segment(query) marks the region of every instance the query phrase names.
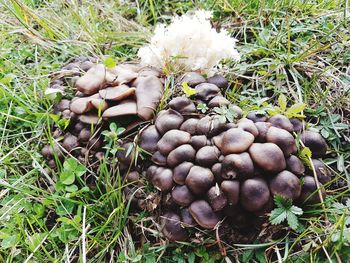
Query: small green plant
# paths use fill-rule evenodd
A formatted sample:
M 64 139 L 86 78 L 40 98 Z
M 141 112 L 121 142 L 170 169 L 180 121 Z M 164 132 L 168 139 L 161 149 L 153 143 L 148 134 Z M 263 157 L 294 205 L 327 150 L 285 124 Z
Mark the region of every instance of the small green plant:
M 299 102 L 292 105 L 288 108 L 287 107 L 287 99 L 285 95 L 281 94 L 278 98 L 278 106 L 276 106 L 272 108 L 267 110 L 268 114 L 272 116 L 278 114 L 282 114 L 289 118 L 295 117 L 300 118 L 305 118 L 305 116 L 301 113 L 305 108 L 306 105 L 303 103 Z
M 112 153 L 113 157 L 115 155 L 117 151 L 121 149 L 118 142 L 119 138 L 119 137 L 125 130 L 125 128 L 121 127 L 117 127 L 119 126 L 115 123 L 111 123 L 109 126 L 110 130 L 106 130 L 102 132 L 102 135 L 105 136 L 104 141 L 108 143 L 107 144 L 104 148 L 106 149 L 106 156 L 110 155 L 108 154 L 111 153 Z
M 117 64 L 117 63 L 113 57 L 109 57 L 107 58 L 103 61 L 103 64 L 108 68 L 114 68 Z
M 197 110 L 201 111 L 202 113 L 206 113 L 207 112 L 209 108 L 208 107 L 205 103 L 199 103 L 197 106 Z
M 300 225 L 298 218 L 298 216 L 302 215 L 303 214 L 303 210 L 297 206 L 293 205 L 292 200 L 288 199 L 286 199 L 281 196 L 276 195 L 274 198 L 275 203 L 277 207 L 271 212 L 269 220 L 271 224 L 276 225 L 280 224 L 284 221 L 287 220 L 288 226 L 294 230 L 297 230 Z
M 197 91 L 194 89 L 188 86 L 188 84 L 185 80 L 182 84 L 183 89 L 182 89 L 186 96 L 186 97 L 190 97 L 196 94 Z
M 218 114 L 221 122 L 226 122 L 226 121 L 230 122 L 234 122 L 238 115 L 234 107 L 232 106 L 222 106 L 220 107 L 216 107 L 214 108 L 214 112 Z

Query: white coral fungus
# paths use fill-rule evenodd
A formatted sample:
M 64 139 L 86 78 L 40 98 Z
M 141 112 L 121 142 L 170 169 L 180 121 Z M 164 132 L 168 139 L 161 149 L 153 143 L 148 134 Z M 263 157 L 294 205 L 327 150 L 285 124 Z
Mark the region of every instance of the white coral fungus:
M 174 17 L 171 24 L 167 26 L 161 24 L 157 26 L 149 44 L 139 49 L 138 55 L 141 59 L 141 64 L 152 66 L 161 69 L 173 70 L 196 71 L 210 75 L 215 72 L 215 67 L 224 59 L 232 59 L 238 61 L 240 57 L 235 47 L 236 39 L 230 36 L 226 30 L 222 30 L 218 32 L 211 26 L 210 22 L 211 12 L 201 10 L 191 14 L 187 14 L 180 17 Z

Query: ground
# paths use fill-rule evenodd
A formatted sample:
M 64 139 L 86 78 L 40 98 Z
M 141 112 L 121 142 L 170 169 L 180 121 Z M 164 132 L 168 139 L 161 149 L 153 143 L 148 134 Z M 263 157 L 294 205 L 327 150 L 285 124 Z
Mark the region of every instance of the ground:
M 162 1 L 158 0 L 122 1 L 71 1 L 2 0 L 0 6 L 0 229 L 0 262 L 86 262 L 156 262 L 185 262 L 214 262 L 282 261 L 297 262 L 349 262 L 350 242 L 349 172 L 350 158 L 349 131 L 350 95 L 350 13 L 348 1 L 332 0 L 307 1 L 297 0 L 275 1 L 237 1 Z M 295 232 L 285 227 L 290 236 L 266 243 L 242 244 L 229 244 L 226 257 L 221 256 L 218 249 L 212 249 L 212 239 L 190 244 L 148 243 L 141 248 L 136 247 L 128 228 L 130 219 L 135 225 L 143 225 L 145 230 L 152 223 L 146 213 L 134 218 L 127 218 L 128 208 L 122 201 L 122 182 L 107 169 L 102 169 L 97 178 L 106 182 L 103 188 L 89 189 L 80 181 L 75 192 L 59 192 L 55 187 L 58 173 L 50 175 L 44 171 L 46 164 L 41 155 L 41 148 L 48 140 L 53 120 L 51 114 L 53 101 L 44 95 L 52 73 L 77 56 L 90 56 L 102 59 L 108 55 L 118 62 L 135 59 L 137 51 L 149 38 L 156 23 L 167 22 L 173 13 L 182 14 L 189 10 L 200 8 L 214 11 L 213 25 L 218 28 L 226 28 L 239 40 L 237 47 L 242 56 L 240 63 L 227 64 L 224 73 L 233 84 L 226 95 L 245 111 L 264 108 L 268 104 L 277 105 L 277 99 L 282 93 L 286 96 L 289 105 L 302 102 L 306 104 L 305 112 L 311 127 L 318 130 L 329 141 L 330 151 L 325 161 L 333 171 L 333 181 L 327 190 L 328 196 L 323 205 L 310 208 L 299 218 L 302 227 Z

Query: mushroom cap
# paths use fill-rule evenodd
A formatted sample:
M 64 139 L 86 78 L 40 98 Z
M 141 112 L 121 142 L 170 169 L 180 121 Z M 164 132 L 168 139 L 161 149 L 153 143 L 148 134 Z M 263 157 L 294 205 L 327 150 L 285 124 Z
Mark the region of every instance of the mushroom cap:
M 187 239 L 188 238 L 188 234 L 186 230 L 181 226 L 181 221 L 180 216 L 172 212 L 168 212 L 162 216 L 162 223 L 163 227 L 162 231 L 165 237 L 170 241 L 183 241 Z
M 166 110 L 159 113 L 155 121 L 155 125 L 160 134 L 163 134 L 169 130 L 174 129 L 179 129 L 184 120 L 184 118 L 181 114 L 176 111 L 169 109 L 170 110 Z
M 211 128 L 211 124 L 212 118 L 208 115 L 198 120 L 196 128 L 196 134 L 201 135 L 208 135 L 209 132 Z
M 204 135 L 195 135 L 197 136 L 192 136 L 189 143 L 197 150 L 207 145 L 208 145 L 208 140 L 206 136 Z
M 185 131 L 191 134 L 191 135 L 195 135 L 196 134 L 196 130 L 197 124 L 199 120 L 200 119 L 194 118 L 190 118 L 183 122 L 180 127 L 180 130 Z
M 216 185 L 217 186 L 213 186 L 208 190 L 207 194 L 207 198 L 209 203 L 214 211 L 219 211 L 223 209 L 227 204 L 227 199 L 225 195 L 221 189 Z
M 68 133 L 64 138 L 62 145 L 68 152 L 70 152 L 74 149 L 78 147 L 79 147 L 79 142 L 77 137 L 73 135 Z
M 270 196 L 270 192 L 267 183 L 261 178 L 253 178 L 247 180 L 242 183 L 240 191 L 240 203 L 247 211 L 252 212 L 256 212 L 262 209 L 268 203 Z
M 303 175 L 305 171 L 305 167 L 301 160 L 297 157 L 294 155 L 292 155 L 286 159 L 287 169 L 288 170 L 294 174 L 298 176 Z
M 179 82 L 182 84 L 184 82 L 185 82 L 191 87 L 195 87 L 195 86 L 204 82 L 205 82 L 205 78 L 203 76 L 196 72 L 187 72 L 181 77 Z
M 327 184 L 331 179 L 331 174 L 329 170 L 322 161 L 316 159 L 312 159 L 313 167 L 314 165 L 315 170 L 318 180 L 321 184 Z
M 104 99 L 98 98 L 92 98 L 91 100 L 90 98 L 90 103 L 94 108 L 103 112 L 104 111 L 108 108 L 108 104 Z
M 92 137 L 87 144 L 86 148 L 93 151 L 99 151 L 102 146 L 103 142 L 101 138 L 99 137 Z M 118 154 L 117 155 L 118 157 Z
M 195 159 L 196 164 L 197 164 L 204 167 L 210 167 L 217 162 L 218 162 L 218 160 L 220 153 L 219 149 L 215 146 L 204 146 L 198 150 L 196 154 Z
M 85 73 L 85 74 L 76 81 L 75 86 L 77 90 L 87 95 L 90 95 L 96 93 L 106 85 L 105 75 L 106 73 L 106 69 L 104 65 L 102 64 L 98 64 L 93 66 Z
M 193 202 L 195 198 L 194 196 L 186 185 L 182 185 L 178 186 L 175 186 L 171 193 L 172 197 L 177 204 L 181 206 L 185 207 L 189 205 Z
M 83 123 L 88 124 L 98 124 L 101 120 L 101 118 L 96 114 L 98 113 L 89 112 L 91 113 L 86 113 L 78 116 L 78 120 Z
M 293 126 L 289 119 L 285 116 L 280 114 L 276 114 L 268 119 L 268 122 L 272 124 L 272 126 L 283 129 L 287 130 L 289 132 L 293 132 Z
M 309 147 L 312 153 L 312 157 L 315 158 L 319 158 L 325 156 L 325 155 L 327 151 L 327 146 L 326 142 L 320 134 L 316 132 L 310 131 L 304 131 L 301 135 L 301 140 L 307 148 L 308 147 Z
M 298 201 L 302 203 L 310 204 L 314 204 L 319 203 L 321 202 L 318 191 L 321 191 L 321 194 L 324 198 L 326 194 L 324 188 L 322 187 L 318 190 L 314 177 L 310 176 L 305 176 L 303 179 L 303 183 L 299 200 Z
M 237 122 L 238 128 L 240 128 L 245 131 L 249 132 L 255 137 L 257 137 L 259 134 L 259 132 L 256 126 L 255 126 L 253 121 L 246 118 L 242 118 Z
M 211 170 L 215 178 L 216 182 L 221 182 L 223 180 L 222 175 L 222 165 L 221 163 L 218 163 L 214 164 L 211 168 Z
M 126 182 L 131 183 L 135 183 L 139 182 L 140 178 L 140 176 L 139 172 L 136 171 L 132 171 L 128 173 L 125 178 L 126 180 Z
M 103 112 L 102 117 L 105 118 L 117 117 L 121 116 L 130 115 L 136 115 L 137 111 L 136 102 L 132 100 L 124 100 L 117 105 L 109 108 Z
M 250 111 L 246 117 L 248 119 L 252 120 L 254 123 L 259 122 L 266 122 L 267 120 L 267 118 L 265 114 L 257 112 L 258 111 L 251 111 L 251 113 Z
M 138 69 L 136 65 L 128 63 L 122 63 L 124 64 L 119 64 L 116 66 L 112 68 L 107 68 L 106 71 L 106 80 L 108 84 L 112 86 L 116 86 L 126 84 L 132 82 L 133 80 L 137 78 L 138 74 L 136 72 Z
M 297 118 L 291 118 L 290 121 L 292 123 L 293 127 L 293 131 L 297 133 L 302 132 L 303 130 L 303 125 L 302 121 Z
M 99 93 L 100 97 L 106 100 L 110 100 L 119 101 L 131 96 L 132 96 L 135 94 L 136 88 L 130 88 L 129 86 L 125 85 L 119 85 L 121 86 L 113 87 L 109 87 L 105 89 L 100 90 Z
M 80 143 L 87 144 L 90 139 L 92 135 L 91 133 L 91 129 L 87 128 L 83 128 L 80 132 L 78 136 L 78 139 Z
M 141 132 L 140 137 L 140 147 L 146 151 L 153 154 L 154 153 L 158 150 L 157 144 L 160 139 L 160 134 L 159 134 L 157 129 L 156 129 L 155 125 L 151 125 L 149 126 Z
M 213 184 L 215 179 L 213 174 L 210 169 L 201 167 L 199 166 L 193 166 L 190 170 L 186 178 L 185 182 L 186 184 L 193 193 L 199 195 L 205 193 Z
M 226 98 L 221 95 L 218 95 L 214 97 L 209 101 L 208 106 L 210 108 L 225 106 L 230 105 L 230 101 L 226 99 Z
M 151 177 L 151 181 L 154 186 L 159 190 L 163 192 L 167 192 L 171 190 L 172 189 L 174 185 L 172 177 L 173 177 L 173 173 L 172 170 L 162 167 L 158 167 L 153 173 Z
M 297 149 L 296 144 L 294 138 L 291 133 L 283 129 L 278 128 L 271 126 L 268 130 L 266 136 L 266 141 L 272 143 L 276 144 L 283 152 L 286 157 L 287 157 L 297 152 Z
M 180 185 L 184 185 L 185 183 L 186 178 L 190 170 L 194 165 L 193 163 L 189 162 L 184 162 L 174 168 L 173 174 L 173 178 L 174 182 L 175 182 Z
M 249 153 L 255 164 L 256 164 L 265 171 L 272 173 L 276 173 L 280 172 L 286 168 L 286 162 L 282 151 L 276 144 L 270 143 L 253 143 L 251 147 L 249 149 Z
M 185 97 L 177 97 L 173 99 L 168 103 L 168 104 L 170 108 L 182 114 L 191 113 L 196 112 L 196 108 L 194 104 L 189 98 Z
M 176 148 L 170 152 L 167 158 L 167 163 L 170 167 L 174 167 L 185 161 L 193 161 L 195 158 L 196 151 L 195 150 L 190 144 L 184 144 Z
M 211 139 L 212 144 L 214 144 L 216 146 L 222 151 L 222 142 L 225 132 L 224 132 L 220 133 L 220 134 L 213 137 Z
M 133 150 L 130 151 L 134 146 L 132 142 L 121 143 L 121 150 L 120 148 L 117 152 L 117 157 L 118 161 L 126 166 L 129 166 L 131 163 L 133 159 Z
M 156 151 L 152 156 L 151 160 L 156 164 L 160 165 L 161 166 L 166 166 L 167 162 L 167 157 L 163 155 L 158 151 Z
M 283 197 L 288 199 L 295 200 L 299 198 L 301 191 L 301 183 L 298 177 L 292 173 L 288 171 L 285 170 L 276 175 L 270 182 L 270 190 L 273 195 L 278 195 L 283 196 Z
M 70 102 L 71 104 L 70 100 L 64 99 L 61 100 L 61 101 L 55 104 L 54 109 L 57 112 L 61 112 L 65 110 L 70 108 Z
M 159 152 L 163 154 L 163 155 L 167 155 L 178 146 L 189 143 L 190 139 L 191 139 L 191 135 L 187 132 L 179 130 L 168 130 L 158 142 L 157 145 Z
M 221 182 L 221 189 L 227 198 L 228 204 L 231 205 L 237 205 L 239 201 L 240 185 L 239 181 L 235 180 L 225 180 Z
M 210 83 L 215 85 L 221 89 L 226 89 L 228 87 L 228 83 L 226 79 L 221 75 L 217 74 L 213 75 L 215 76 L 210 77 L 207 79 L 207 83 Z
M 255 122 L 255 125 L 257 129 L 259 134 L 258 135 L 256 138 L 256 141 L 259 142 L 266 142 L 266 137 L 268 130 L 271 126 L 271 123 L 265 122 Z
M 187 226 L 192 227 L 196 226 L 197 224 L 197 223 L 194 219 L 190 213 L 188 208 L 183 208 L 180 210 L 181 218 L 181 222 Z
M 228 130 L 224 133 L 221 143 L 221 150 L 223 154 L 238 153 L 244 152 L 245 151 L 251 146 L 254 141 L 254 137 L 251 133 L 241 130 L 243 129 L 237 128 L 233 128 Z
M 213 115 L 212 117 L 211 115 L 210 128 L 208 134 L 209 137 L 212 137 L 217 135 L 226 130 L 227 130 L 227 126 L 226 121 L 221 118 L 217 115 Z
M 70 108 L 71 111 L 77 114 L 82 114 L 90 111 L 94 108 L 92 104 L 90 103 L 91 99 L 92 98 L 87 97 L 84 97 L 80 98 L 75 98 L 71 101 Z
M 240 180 L 248 179 L 249 178 L 254 176 L 254 165 L 252 160 L 250 156 L 247 152 L 244 152 L 240 154 L 230 154 L 225 156 L 223 161 L 222 164 L 222 176 L 225 178 L 236 178 Z
M 151 75 L 146 77 L 139 77 L 136 86 L 136 92 L 135 92 L 137 104 L 137 112 L 138 116 L 144 120 L 149 120 L 153 118 L 156 109 L 162 97 L 163 93 L 164 87 L 160 79 Z
M 202 83 L 195 86 L 195 88 L 196 92 L 195 97 L 203 101 L 207 101 L 211 99 L 220 93 L 220 89 L 215 85 L 210 83 Z
M 191 214 L 197 223 L 202 227 L 208 229 L 213 229 L 217 224 L 220 220 L 219 216 L 215 213 L 209 204 L 204 200 L 196 200 L 189 206 L 189 210 Z

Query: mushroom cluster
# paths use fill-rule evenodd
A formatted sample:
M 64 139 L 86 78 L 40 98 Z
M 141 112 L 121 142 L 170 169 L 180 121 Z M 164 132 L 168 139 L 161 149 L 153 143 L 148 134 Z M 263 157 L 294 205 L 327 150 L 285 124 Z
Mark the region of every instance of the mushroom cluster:
M 220 94 L 220 89 L 224 88 L 227 82 L 220 76 L 215 76 L 216 85 L 212 80 L 203 80 L 196 75 L 198 81 L 186 81 L 197 90 L 193 100 L 204 102 L 211 108 L 226 104 L 235 109 L 239 119 L 234 123 L 228 123 L 213 112 L 203 115 L 197 113 L 194 101 L 186 97 L 176 97 L 169 102 L 169 108 L 158 113 L 153 124 L 141 130 L 139 146 L 152 155 L 151 164 L 147 170 L 147 177 L 156 189 L 162 192 L 162 196 L 167 199 L 168 205 L 164 208 L 162 217 L 163 233 L 170 241 L 186 240 L 189 235 L 186 227 L 200 226 L 205 229 L 213 229 L 222 220 L 227 217 L 237 221 L 243 215 L 260 215 L 270 211 L 273 207 L 273 196 L 279 195 L 299 204 L 311 204 L 320 202 L 320 197 L 326 195 L 322 186 L 330 181 L 330 174 L 323 162 L 318 159 L 312 159 L 312 168 L 307 168 L 297 156 L 297 146 L 293 134 L 300 134 L 301 142 L 312 151 L 313 158 L 323 157 L 327 150 L 327 144 L 317 132 L 303 130 L 302 122 L 297 119 L 291 119 L 279 114 L 269 118 L 256 112 L 251 112 L 243 119 L 242 112 L 237 106 L 232 105 Z

